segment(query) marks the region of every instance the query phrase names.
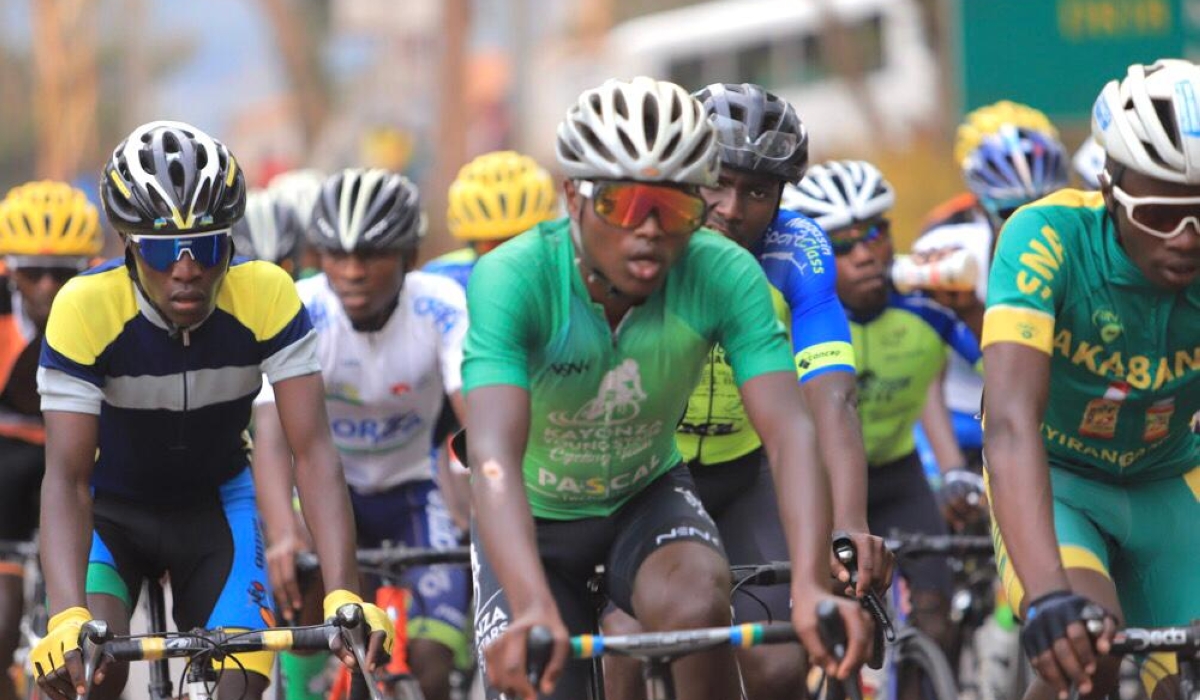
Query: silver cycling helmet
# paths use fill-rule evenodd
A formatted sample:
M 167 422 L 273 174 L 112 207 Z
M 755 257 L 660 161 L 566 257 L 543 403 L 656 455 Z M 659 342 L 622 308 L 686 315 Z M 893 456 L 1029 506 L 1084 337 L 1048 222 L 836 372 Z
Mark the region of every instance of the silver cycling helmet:
M 702 186 L 716 186 L 720 164 L 715 130 L 707 119 L 701 104 L 677 84 L 638 76 L 630 81 L 610 80 L 599 87 L 583 92 L 558 127 L 556 149 L 558 161 L 567 177 L 577 179 L 600 178 L 672 183 Z
M 813 219 L 826 231 L 834 231 L 881 216 L 890 210 L 895 202 L 894 190 L 876 166 L 864 161 L 842 160 L 813 165 L 799 184 L 784 186 L 781 208 L 801 213 Z
M 411 250 L 416 248 L 426 231 L 426 220 L 422 211 L 417 187 L 404 176 L 381 169 L 356 169 L 345 170 L 328 178 L 324 184 L 314 211 L 312 225 L 309 230 L 309 241 L 324 250 L 340 250 L 348 253 L 381 250 Z

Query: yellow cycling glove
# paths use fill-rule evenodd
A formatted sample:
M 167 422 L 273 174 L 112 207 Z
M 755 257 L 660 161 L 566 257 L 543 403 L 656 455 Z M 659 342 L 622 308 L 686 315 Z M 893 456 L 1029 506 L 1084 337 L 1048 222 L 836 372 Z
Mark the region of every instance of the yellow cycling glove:
M 79 639 L 82 626 L 94 618 L 85 607 L 71 607 L 49 618 L 47 634 L 37 644 L 31 652 L 30 658 L 38 676 L 46 675 L 63 666 L 66 653 L 79 648 Z
M 383 610 L 373 604 L 364 602 L 358 595 L 343 589 L 339 589 L 330 592 L 325 596 L 323 605 L 324 617 L 327 620 L 336 616 L 337 610 L 342 606 L 349 603 L 359 604 L 363 610 L 364 618 L 371 632 L 383 631 L 386 635 L 383 646 L 386 653 L 390 655 L 392 651 L 394 639 L 394 626 L 392 621 Z

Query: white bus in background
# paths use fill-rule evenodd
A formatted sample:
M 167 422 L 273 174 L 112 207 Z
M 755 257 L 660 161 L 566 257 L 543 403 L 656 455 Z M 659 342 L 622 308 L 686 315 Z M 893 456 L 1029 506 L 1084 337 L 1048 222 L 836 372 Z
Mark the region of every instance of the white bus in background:
M 636 18 L 615 27 L 609 35 L 607 48 L 610 76 L 646 75 L 668 79 L 692 91 L 714 82 L 757 82 L 792 102 L 808 128 L 816 159 L 831 153 L 859 153 L 888 139 L 892 145 L 906 141 L 916 127 L 933 121 L 939 108 L 936 59 L 923 28 L 919 9 L 912 0 L 716 0 Z M 863 71 L 864 92 L 859 94 L 838 75 L 828 33 L 830 13 L 843 28 L 844 48 Z M 873 105 L 876 128 L 862 106 Z

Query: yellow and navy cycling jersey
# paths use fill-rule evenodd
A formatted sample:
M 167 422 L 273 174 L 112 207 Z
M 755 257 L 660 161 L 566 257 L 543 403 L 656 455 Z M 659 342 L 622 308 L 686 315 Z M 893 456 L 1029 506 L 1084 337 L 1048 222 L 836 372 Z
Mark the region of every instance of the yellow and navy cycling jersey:
M 833 371 L 855 372 L 854 352 L 845 312 L 836 294 L 836 267 L 831 246 L 821 227 L 808 217 L 789 211 L 781 211 L 753 251 L 767 277 L 776 316 L 788 330 L 792 340 L 795 365 L 800 383 Z M 749 422 L 723 348 L 714 346 L 676 434 L 677 446 L 686 461 L 696 464 L 716 464 L 728 462 L 750 453 L 762 444 Z
M 319 371 L 314 332 L 290 277 L 279 268 L 266 262 L 235 260 L 219 288 L 215 311 L 199 326 L 172 335 L 136 289 L 122 260 L 117 258 L 69 281 L 55 299 L 41 352 L 38 379 L 43 411 L 64 411 L 99 415 L 99 450 L 91 484 L 96 491 L 156 503 L 188 502 L 215 494 L 218 487 L 246 468 L 251 406 L 264 373 L 271 383 Z

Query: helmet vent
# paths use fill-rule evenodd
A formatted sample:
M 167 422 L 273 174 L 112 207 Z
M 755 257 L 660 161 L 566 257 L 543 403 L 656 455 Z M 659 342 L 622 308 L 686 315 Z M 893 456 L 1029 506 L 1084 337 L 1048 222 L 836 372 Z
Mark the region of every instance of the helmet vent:
M 148 150 L 143 149 L 138 151 L 138 158 L 140 166 L 143 170 L 151 175 L 156 175 L 156 169 L 152 153 Z
M 646 144 L 654 144 L 655 140 L 655 135 L 659 129 L 658 119 L 659 111 L 657 108 L 656 100 L 652 94 L 648 93 L 643 96 L 643 116 L 642 123 L 644 134 Z M 629 152 L 634 158 L 638 157 L 638 150 L 629 145 Z M 622 135 L 623 141 L 625 136 L 622 131 Z
M 613 96 L 613 108 L 616 114 L 626 119 L 629 119 L 629 112 L 627 103 L 624 96 L 621 92 L 616 92 Z

